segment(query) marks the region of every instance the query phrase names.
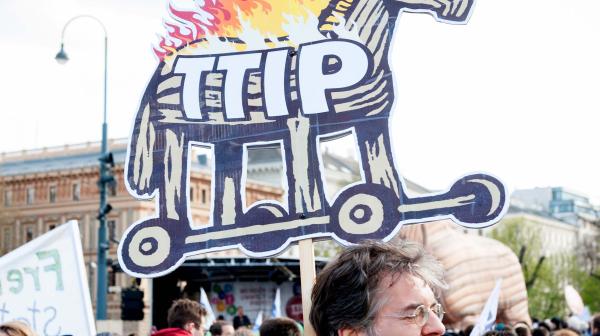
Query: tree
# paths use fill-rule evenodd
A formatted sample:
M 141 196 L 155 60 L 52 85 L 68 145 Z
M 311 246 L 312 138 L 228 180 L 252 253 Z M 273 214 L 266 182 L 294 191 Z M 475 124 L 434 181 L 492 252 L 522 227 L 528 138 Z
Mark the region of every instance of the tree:
M 560 254 L 546 256 L 543 251 L 541 237 L 539 231 L 521 217 L 501 221 L 491 233 L 491 237 L 503 243 L 513 250 L 519 256 L 527 286 L 530 316 L 540 318 L 545 318 L 565 315 L 566 304 L 564 296 L 564 285 L 574 283 L 572 266 L 575 260 L 575 256 Z
M 588 236 L 584 236 L 581 242 L 578 247 L 578 255 L 582 264 L 584 271 L 590 275 L 600 280 L 600 235 L 594 237 Z
M 595 276 L 591 276 L 587 274 L 583 274 L 581 278 L 577 282 L 580 294 L 586 306 L 588 306 L 591 312 L 600 312 L 600 302 L 598 299 L 600 296 L 600 279 Z
M 600 296 L 600 236 L 596 236 L 594 237 L 585 237 L 579 245 L 578 254 L 579 263 L 582 267 L 575 268 L 573 271 L 576 275 L 574 284 L 575 283 L 584 302 L 592 312 L 596 312 L 600 311 L 600 301 L 597 300 Z

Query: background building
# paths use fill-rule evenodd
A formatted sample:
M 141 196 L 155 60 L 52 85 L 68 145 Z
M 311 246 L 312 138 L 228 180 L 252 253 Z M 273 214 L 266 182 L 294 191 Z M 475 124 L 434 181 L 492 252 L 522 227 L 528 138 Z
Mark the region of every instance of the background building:
M 563 187 L 548 187 L 544 188 L 523 189 L 515 190 L 512 196 L 512 205 L 516 208 L 526 211 L 535 211 L 573 225 L 577 226 L 581 224 L 580 220 L 589 221 L 597 221 L 600 217 L 600 207 L 596 205 L 591 204 L 589 198 L 575 191 L 570 190 Z
M 0 154 L 0 256 L 73 218 L 79 222 L 82 243 L 92 301 L 95 304 L 96 271 L 99 193 L 97 188 L 99 143 L 80 144 Z M 188 260 L 177 270 L 169 275 L 152 280 L 142 280 L 140 284 L 145 293 L 146 312 L 144 321 L 130 331 L 144 333 L 151 321 L 163 327 L 166 307 L 172 299 L 183 296 L 198 299 L 200 288 L 204 288 L 213 299 L 217 288 L 231 287 L 233 293 L 246 302 L 257 295 L 262 295 L 261 302 L 268 306 L 271 299 L 273 286 L 281 286 L 284 306 L 287 300 L 295 297 L 299 271 L 297 246 L 293 246 L 276 258 L 264 259 L 247 258 L 236 250 L 230 250 L 196 256 Z M 592 245 L 589 250 L 594 252 L 600 230 L 600 209 L 590 203 L 587 197 L 560 187 L 518 190 L 513 193 L 506 220 L 518 219 L 539 231 L 543 241 L 544 254 L 549 255 L 578 250 L 587 245 Z M 109 281 L 108 318 L 115 321 L 121 317 L 121 289 L 131 286 L 134 281 L 120 270 L 116 259 L 117 241 L 129 225 L 155 212 L 155 202 L 135 200 L 127 191 L 123 182 L 123 171 L 127 148 L 127 140 L 111 140 L 109 146 L 115 161 L 113 171 L 117 184 L 109 192 L 108 202 L 113 206 L 107 218 L 112 243 L 109 250 Z M 283 165 L 279 148 L 266 148 L 249 150 L 247 173 L 246 197 L 247 207 L 260 199 L 282 200 L 285 192 L 283 182 Z M 192 217 L 196 223 L 208 223 L 211 200 L 211 153 L 196 147 L 191 157 L 193 167 L 190 179 L 190 197 Z M 322 147 L 321 157 L 324 174 L 325 190 L 330 201 L 343 186 L 361 180 L 358 162 L 352 155 L 340 156 L 331 147 Z M 330 240 L 315 243 L 316 255 L 324 257 L 333 256 L 339 249 L 338 245 Z M 404 184 L 410 196 L 431 192 L 406 179 Z M 489 235 L 490 229 L 476 231 L 464 229 L 457 225 L 454 229 L 469 234 Z M 114 329 L 124 333 L 127 329 L 123 326 Z M 323 266 L 326 259 L 319 259 L 318 267 Z M 246 309 L 248 316 L 259 312 Z M 593 252 L 591 260 L 596 260 L 598 255 Z M 257 283 L 266 284 L 259 289 Z
M 100 147 L 98 142 L 0 154 L 0 256 L 69 220 L 78 220 L 92 303 L 96 306 L 96 280 L 98 237 L 98 225 L 99 191 L 97 185 Z M 123 182 L 124 164 L 127 148 L 127 141 L 123 139 L 108 142 L 115 161 L 114 173 L 117 184 L 109 190 L 108 203 L 113 207 L 107 216 L 107 221 L 111 243 L 108 253 L 109 263 L 108 274 L 109 294 L 108 299 L 108 319 L 119 320 L 121 312 L 120 288 L 131 286 L 133 279 L 119 271 L 116 254 L 118 240 L 128 226 L 141 218 L 152 215 L 155 211 L 155 202 L 135 200 L 127 191 Z M 208 223 L 211 195 L 210 157 L 200 152 L 192 158 L 193 168 L 190 179 L 190 198 L 193 220 L 198 223 Z M 246 199 L 249 204 L 262 199 L 280 199 L 283 193 L 280 187 L 249 181 L 246 187 Z M 146 306 L 151 307 L 151 295 L 146 295 Z M 141 281 L 142 289 L 149 286 L 148 281 Z M 220 253 L 227 256 L 235 251 Z
M 97 187 L 100 143 L 84 143 L 0 154 L 0 256 L 70 220 L 78 220 L 92 303 L 95 308 L 97 273 L 99 191 Z M 145 293 L 146 315 L 138 327 L 110 327 L 123 334 L 128 331 L 145 333 L 151 319 L 161 327 L 166 313 L 155 308 L 169 305 L 173 297 L 186 296 L 197 299 L 200 287 L 207 287 L 210 296 L 211 284 L 221 284 L 228 282 L 234 285 L 240 297 L 249 290 L 240 285 L 243 281 L 278 283 L 288 282 L 282 289 L 282 301 L 285 306 L 287 296 L 294 296 L 299 268 L 297 246 L 293 246 L 275 259 L 250 259 L 236 250 L 229 250 L 196 256 L 187 261 L 175 272 L 167 276 L 151 280 L 136 281 L 119 270 L 116 254 L 118 240 L 129 225 L 156 212 L 154 200 L 141 201 L 134 198 L 128 193 L 123 182 L 124 164 L 127 151 L 127 139 L 109 140 L 109 149 L 113 156 L 115 165 L 112 171 L 117 182 L 108 192 L 108 202 L 113 209 L 106 215 L 111 244 L 108 253 L 108 319 L 114 322 L 121 318 L 121 290 L 138 282 Z M 258 200 L 281 200 L 285 192 L 283 184 L 283 165 L 279 148 L 250 149 L 248 157 L 246 195 L 247 207 Z M 211 198 L 211 153 L 199 147 L 194 149 L 191 158 L 193 167 L 190 179 L 190 197 L 192 217 L 196 223 L 208 223 Z M 326 170 L 325 179 L 327 194 L 331 197 L 344 186 L 361 178 L 356 160 L 342 158 L 324 150 L 322 157 Z M 315 243 L 316 255 L 327 256 L 335 254 L 339 247 L 330 240 Z M 324 259 L 318 259 L 317 267 L 324 265 Z M 245 309 L 248 315 L 258 313 Z
M 578 251 L 597 240 L 600 233 L 600 208 L 590 202 L 589 198 L 581 194 L 563 187 L 547 187 L 515 190 L 511 197 L 511 205 L 506 218 L 521 218 L 526 225 L 531 225 L 539 230 L 543 243 L 544 255 L 550 255 Z

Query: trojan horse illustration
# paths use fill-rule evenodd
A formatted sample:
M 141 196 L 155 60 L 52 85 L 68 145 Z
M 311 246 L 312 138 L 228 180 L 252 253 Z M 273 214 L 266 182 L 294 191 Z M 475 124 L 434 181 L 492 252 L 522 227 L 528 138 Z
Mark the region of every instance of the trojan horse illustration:
M 139 276 L 156 276 L 167 273 L 193 254 L 236 247 L 253 257 L 274 255 L 301 238 L 331 237 L 345 245 L 365 239 L 389 239 L 404 225 L 447 217 L 466 227 L 483 227 L 493 224 L 506 209 L 504 186 L 494 177 L 483 174 L 464 175 L 447 191 L 416 198 L 408 198 L 392 157 L 389 120 L 394 101 L 394 90 L 388 56 L 396 21 L 402 12 L 426 12 L 441 22 L 466 23 L 471 12 L 472 0 L 292 0 L 288 1 L 250 0 L 205 0 L 196 2 L 193 11 L 169 7 L 174 20 L 166 23 L 168 34 L 154 50 L 161 61 L 148 85 L 134 122 L 126 166 L 126 186 L 138 198 L 153 198 L 158 202 L 155 217 L 143 219 L 128 228 L 119 247 L 119 258 L 126 272 Z M 286 182 L 285 202 L 261 201 L 247 208 L 244 197 L 245 169 L 249 147 L 274 145 L 281 150 Z M 325 198 L 319 142 L 344 135 L 352 135 L 360 157 L 362 181 L 349 186 L 332 200 Z M 210 223 L 192 223 L 188 196 L 192 146 L 209 147 L 214 158 Z

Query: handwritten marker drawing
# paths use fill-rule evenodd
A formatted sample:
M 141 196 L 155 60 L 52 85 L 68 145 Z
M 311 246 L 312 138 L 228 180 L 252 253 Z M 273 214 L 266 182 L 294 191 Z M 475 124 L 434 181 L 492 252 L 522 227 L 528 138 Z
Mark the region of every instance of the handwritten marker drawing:
M 471 12 L 473 0 L 332 0 L 301 0 L 279 1 L 251 0 L 206 0 L 195 2 L 190 10 L 170 5 L 171 20 L 165 23 L 168 33 L 154 50 L 160 62 L 148 85 L 135 119 L 126 164 L 126 185 L 131 193 L 140 199 L 155 199 L 157 204 L 155 216 L 143 219 L 129 227 L 119 247 L 120 263 L 128 273 L 138 276 L 158 276 L 173 270 L 189 255 L 238 247 L 249 255 L 263 257 L 279 253 L 292 242 L 307 237 L 331 237 L 344 245 L 367 239 L 389 239 L 404 225 L 448 217 L 464 227 L 483 228 L 497 221 L 506 209 L 506 191 L 500 181 L 486 173 L 463 176 L 447 191 L 415 198 L 407 197 L 402 179 L 395 167 L 389 136 L 400 127 L 389 123 L 395 95 L 388 55 L 396 22 L 402 12 L 426 12 L 442 23 L 466 23 Z M 285 202 L 263 201 L 246 208 L 245 179 L 248 149 L 256 146 L 274 146 L 281 149 L 285 174 Z M 348 134 L 353 136 L 360 158 L 362 181 L 349 186 L 332 200 L 325 198 L 322 163 L 319 152 L 320 141 Z M 192 223 L 188 194 L 191 163 L 191 149 L 195 146 L 210 148 L 214 160 L 210 223 Z

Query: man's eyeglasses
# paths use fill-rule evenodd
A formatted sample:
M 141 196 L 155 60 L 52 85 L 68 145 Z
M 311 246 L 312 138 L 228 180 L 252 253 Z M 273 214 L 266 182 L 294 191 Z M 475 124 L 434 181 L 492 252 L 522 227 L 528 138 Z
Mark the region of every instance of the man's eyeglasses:
M 428 321 L 430 311 L 434 313 L 438 318 L 441 322 L 445 313 L 443 309 L 441 304 L 437 303 L 429 308 L 423 305 L 418 306 L 415 310 L 413 314 L 409 315 L 400 315 L 392 314 L 384 315 L 384 317 L 393 318 L 404 320 L 407 320 L 421 327 L 425 325 Z

